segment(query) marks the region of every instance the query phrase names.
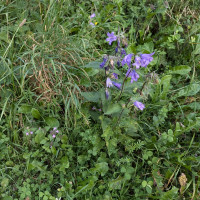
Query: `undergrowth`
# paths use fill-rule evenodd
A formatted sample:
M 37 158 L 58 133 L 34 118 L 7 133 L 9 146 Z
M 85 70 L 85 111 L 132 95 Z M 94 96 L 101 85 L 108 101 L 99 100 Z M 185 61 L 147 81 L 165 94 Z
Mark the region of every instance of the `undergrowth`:
M 135 199 L 139 200 L 148 199 L 168 200 L 173 199 L 187 199 L 196 200 L 200 198 L 199 160 L 200 152 L 199 140 L 200 118 L 199 112 L 200 108 L 199 97 L 200 86 L 199 77 L 200 45 L 200 26 L 198 8 L 198 1 L 187 0 L 165 1 L 160 0 L 148 1 L 125 1 L 119 0 L 107 1 L 41 0 L 35 1 L 8 0 L 0 2 L 0 152 L 0 197 L 5 200 L 16 199 L 106 199 L 113 199 L 120 200 Z M 125 55 L 132 55 L 131 66 L 141 54 L 150 54 L 154 52 L 151 62 L 145 67 L 136 70 L 139 77 L 127 74 L 129 63 L 122 64 Z M 107 32 L 120 36 L 120 42 L 115 39 L 110 46 L 107 39 Z M 118 79 L 114 77 L 113 73 L 118 74 Z

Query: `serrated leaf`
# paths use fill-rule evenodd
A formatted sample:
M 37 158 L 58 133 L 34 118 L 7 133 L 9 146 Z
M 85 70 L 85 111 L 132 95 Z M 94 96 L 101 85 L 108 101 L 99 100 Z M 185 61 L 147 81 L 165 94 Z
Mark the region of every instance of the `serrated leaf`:
M 52 117 L 48 117 L 44 119 L 46 120 L 45 121 L 48 126 L 53 127 L 59 127 L 59 122 L 56 118 Z
M 181 66 L 176 66 L 171 69 L 170 73 L 173 74 L 178 74 L 183 75 L 187 74 L 191 71 L 191 67 L 190 67 L 186 65 L 179 65 Z
M 40 113 L 37 109 L 33 108 L 32 107 L 31 112 L 32 116 L 37 119 L 40 119 L 41 117 Z
M 176 99 L 177 97 L 186 96 L 193 96 L 199 92 L 200 90 L 200 84 L 198 84 L 194 83 L 194 84 L 189 85 L 185 87 L 183 88 L 185 89 L 181 89 L 174 97 Z

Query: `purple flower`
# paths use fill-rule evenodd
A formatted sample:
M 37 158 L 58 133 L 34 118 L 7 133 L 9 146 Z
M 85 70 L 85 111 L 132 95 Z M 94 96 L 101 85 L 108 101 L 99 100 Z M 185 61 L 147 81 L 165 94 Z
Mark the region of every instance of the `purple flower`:
M 106 87 L 109 88 L 113 86 L 111 79 L 107 77 L 106 83 Z
M 129 54 L 125 56 L 121 63 L 123 67 L 126 63 L 129 67 L 131 63 L 131 61 L 133 54 Z
M 94 106 L 93 105 L 92 110 L 96 110 L 96 107 Z
M 27 131 L 26 133 L 27 137 L 29 134 Z
M 141 65 L 143 67 L 147 67 L 148 64 L 152 61 L 153 61 L 153 57 L 151 56 L 153 56 L 155 52 L 154 52 L 150 54 L 141 54 L 140 56 L 142 60 Z
M 118 74 L 114 73 L 112 74 L 115 79 L 118 79 Z
M 121 83 L 117 83 L 113 81 L 112 84 L 119 89 L 121 89 Z
M 54 131 L 57 130 L 57 127 L 54 127 L 53 129 Z
M 100 113 L 102 110 L 102 109 L 98 109 Z
M 103 61 L 100 65 L 100 68 L 103 68 L 105 65 L 107 61 L 107 58 L 105 57 L 104 56 Z
M 126 74 L 126 77 L 131 77 L 131 83 L 133 83 L 133 81 L 137 81 L 139 77 L 139 76 L 136 72 L 136 71 L 129 68 Z
M 109 92 L 107 88 L 106 89 L 105 91 L 106 99 L 110 98 L 109 97 Z
M 141 110 L 143 110 L 145 107 L 145 105 L 140 102 L 136 101 L 135 100 L 134 105 Z
M 33 134 L 32 130 L 30 133 L 31 134 Z
M 136 69 L 139 69 L 141 65 L 141 58 L 138 56 L 136 56 L 135 59 L 135 63 L 133 63 L 133 66 L 136 66 Z
M 57 130 L 54 132 L 59 133 L 59 131 Z
M 109 44 L 110 46 L 112 42 L 117 40 L 117 36 L 114 35 L 114 32 L 109 33 L 108 31 L 107 36 L 109 37 L 105 40 L 109 42 Z
M 115 53 L 118 53 L 118 47 L 115 48 Z
M 147 67 L 147 66 L 153 59 L 152 54 L 153 56 L 155 52 L 154 52 L 150 54 L 140 54 L 140 56 L 136 56 L 135 59 L 135 63 L 132 65 L 137 67 L 135 68 L 138 69 L 141 67 Z
M 90 17 L 91 19 L 95 17 L 96 17 L 95 13 L 93 13 Z
M 118 59 L 117 64 L 119 68 L 120 66 L 120 61 Z
M 54 138 L 57 136 L 54 134 L 51 136 Z
M 90 21 L 90 25 L 93 27 L 95 27 L 95 24 L 91 22 Z
M 121 55 L 126 55 L 126 53 L 125 49 L 122 49 L 121 51 Z

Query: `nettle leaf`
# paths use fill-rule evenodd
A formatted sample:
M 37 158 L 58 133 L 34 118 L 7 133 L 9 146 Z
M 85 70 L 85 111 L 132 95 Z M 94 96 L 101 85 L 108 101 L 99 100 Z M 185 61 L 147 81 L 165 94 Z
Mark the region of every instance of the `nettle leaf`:
M 37 109 L 33 108 L 32 107 L 31 112 L 32 116 L 37 119 L 40 119 L 41 117 L 40 113 Z
M 85 101 L 94 102 L 98 102 L 101 96 L 101 94 L 98 90 L 98 92 L 83 92 L 81 93 L 82 95 L 85 99 Z
M 171 69 L 170 73 L 173 74 L 177 74 L 184 75 L 188 74 L 191 70 L 191 67 L 190 67 L 186 65 L 179 65 L 181 66 L 176 66 Z
M 178 199 L 178 191 L 179 189 L 173 186 L 172 189 L 162 194 L 162 197 L 161 195 L 160 200 L 167 200 L 171 199 L 171 200 L 175 199 L 173 200 Z
M 174 95 L 173 99 L 176 99 L 177 97 L 186 96 L 193 96 L 197 94 L 200 90 L 200 84 L 198 84 L 194 83 L 194 84 L 189 85 L 180 90 L 176 95 Z
M 116 114 L 114 113 L 119 113 L 121 110 L 122 109 L 120 104 L 116 103 L 117 104 L 110 104 L 106 110 L 104 114 L 107 115 Z
M 26 113 L 31 113 L 32 107 L 32 106 L 25 104 L 21 106 L 18 110 L 19 113 L 28 114 Z
M 46 120 L 45 121 L 48 126 L 53 127 L 59 127 L 59 122 L 56 118 L 52 117 L 48 117 L 44 119 Z

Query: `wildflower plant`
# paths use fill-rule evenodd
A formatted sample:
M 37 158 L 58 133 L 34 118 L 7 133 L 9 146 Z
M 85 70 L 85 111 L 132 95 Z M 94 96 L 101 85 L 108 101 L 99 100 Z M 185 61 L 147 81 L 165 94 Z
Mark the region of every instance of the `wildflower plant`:
M 101 64 L 100 65 L 101 69 L 105 70 L 105 77 L 106 81 L 105 86 L 105 96 L 107 100 L 110 98 L 110 101 L 114 95 L 115 96 L 113 100 L 109 104 L 114 102 L 117 103 L 122 100 L 122 96 L 125 91 L 125 87 L 128 87 L 138 81 L 140 77 L 139 72 L 140 68 L 146 68 L 153 59 L 154 52 L 149 54 L 144 54 L 140 53 L 136 54 L 132 53 L 127 53 L 127 48 L 128 44 L 126 39 L 122 33 L 117 35 L 113 32 L 109 33 L 108 31 L 106 40 L 111 46 L 115 42 L 117 43 L 117 47 L 115 49 L 115 55 L 113 56 L 109 55 L 105 55 Z M 145 105 L 141 102 L 137 100 L 141 99 L 140 96 L 131 94 L 130 94 L 128 102 L 132 102 L 132 104 L 140 110 L 145 109 Z M 118 94 L 114 91 L 110 92 L 113 87 L 118 91 Z M 128 95 L 123 95 L 126 96 Z
M 113 130 L 117 130 L 120 132 L 125 131 L 126 134 L 134 135 L 138 126 L 137 121 L 135 117 L 135 112 L 144 111 L 146 108 L 144 101 L 146 99 L 142 95 L 142 91 L 145 87 L 146 81 L 146 77 L 149 77 L 144 75 L 144 71 L 153 60 L 154 52 L 145 53 L 141 52 L 136 53 L 131 51 L 128 47 L 128 43 L 123 33 L 118 33 L 118 36 L 113 32 L 108 32 L 107 35 L 106 42 L 114 48 L 113 55 L 103 55 L 103 61 L 99 64 L 100 71 L 104 74 L 105 80 L 104 89 L 101 90 L 101 100 L 98 104 L 98 107 L 102 107 L 102 113 L 99 113 L 99 118 L 101 121 L 105 139 L 108 145 L 112 139 L 116 138 L 116 135 L 112 132 L 106 133 L 111 126 Z M 93 104 L 92 111 L 97 113 Z

